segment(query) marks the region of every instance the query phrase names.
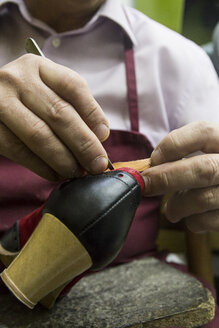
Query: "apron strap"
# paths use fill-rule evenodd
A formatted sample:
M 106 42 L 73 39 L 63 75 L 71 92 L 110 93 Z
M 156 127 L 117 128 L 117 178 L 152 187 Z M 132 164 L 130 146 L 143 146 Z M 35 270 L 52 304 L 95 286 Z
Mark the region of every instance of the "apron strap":
M 131 126 L 131 130 L 134 131 L 138 132 L 139 130 L 138 98 L 137 91 L 137 86 L 135 68 L 134 54 L 133 45 L 131 41 L 125 33 L 124 35 L 125 59 L 126 74 L 127 88 L 127 96 L 128 100 L 129 112 Z

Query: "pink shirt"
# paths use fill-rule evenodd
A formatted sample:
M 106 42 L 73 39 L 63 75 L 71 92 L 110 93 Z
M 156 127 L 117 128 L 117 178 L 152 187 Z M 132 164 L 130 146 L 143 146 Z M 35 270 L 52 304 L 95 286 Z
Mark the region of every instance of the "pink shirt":
M 128 114 L 127 93 L 124 59 L 124 51 L 121 31 L 124 30 L 134 44 L 139 101 L 140 132 L 144 133 L 154 146 L 171 130 L 179 127 L 189 122 L 199 120 L 212 120 L 219 123 L 219 86 L 218 79 L 209 59 L 197 45 L 145 16 L 132 8 L 121 5 L 120 0 L 107 0 L 87 25 L 79 30 L 62 33 L 57 33 L 47 25 L 31 17 L 22 0 L 0 0 L 0 67 L 25 53 L 24 48 L 24 39 L 30 36 L 34 37 L 47 57 L 56 62 L 67 66 L 81 74 L 87 81 L 95 97 L 108 117 L 112 129 L 130 130 L 130 123 Z

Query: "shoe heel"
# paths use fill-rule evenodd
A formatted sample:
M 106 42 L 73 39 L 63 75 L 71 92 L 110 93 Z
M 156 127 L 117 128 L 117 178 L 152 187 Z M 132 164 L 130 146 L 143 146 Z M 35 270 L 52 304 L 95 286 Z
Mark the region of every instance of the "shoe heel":
M 45 213 L 41 220 L 26 244 L 8 268 L 2 272 L 1 277 L 5 284 L 19 300 L 32 309 L 45 296 L 55 289 L 72 279 L 92 266 L 92 261 L 90 256 L 87 251 L 81 243 L 67 227 L 59 220 L 51 214 Z

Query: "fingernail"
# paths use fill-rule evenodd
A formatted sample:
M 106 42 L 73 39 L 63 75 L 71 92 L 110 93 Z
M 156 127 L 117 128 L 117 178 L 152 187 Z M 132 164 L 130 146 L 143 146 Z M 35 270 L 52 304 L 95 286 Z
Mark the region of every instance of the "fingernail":
M 152 166 L 157 165 L 161 163 L 162 163 L 162 153 L 159 147 L 156 147 L 152 153 L 151 156 L 151 160 Z
M 94 174 L 103 173 L 101 172 L 105 171 L 108 166 L 108 161 L 107 157 L 101 156 L 100 156 L 96 158 L 91 162 L 90 168 L 90 172 Z
M 105 141 L 108 137 L 110 133 L 109 127 L 105 124 L 101 123 L 103 124 L 99 124 L 94 130 L 94 132 L 98 138 L 101 142 Z

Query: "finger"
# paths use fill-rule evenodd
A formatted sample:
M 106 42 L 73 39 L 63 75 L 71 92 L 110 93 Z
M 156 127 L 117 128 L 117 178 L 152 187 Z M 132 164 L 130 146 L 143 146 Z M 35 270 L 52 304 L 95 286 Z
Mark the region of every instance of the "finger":
M 16 98 L 11 98 L 8 107 L 5 102 L 3 106 L 7 106 L 7 110 L 3 109 L 0 115 L 1 120 L 31 151 L 61 176 L 65 178 L 71 178 L 76 175 L 78 166 L 75 159 L 70 152 L 59 140 L 48 126 L 42 120 L 29 110 Z
M 0 141 L 1 139 L 0 148 L 0 154 L 5 157 L 27 168 L 35 173 L 40 176 L 48 180 L 53 181 L 59 180 L 60 178 L 50 167 L 26 147 L 7 127 L 0 123 Z
M 201 151 L 205 153 L 219 153 L 219 142 L 216 141 L 219 140 L 219 125 L 210 122 L 200 121 L 191 123 L 181 128 L 174 130 L 167 135 L 158 145 L 155 149 L 151 156 L 152 161 L 152 165 L 157 165 L 163 163 L 180 159 L 188 155 L 198 151 Z
M 47 124 L 59 139 L 63 146 L 66 145 L 71 152 L 86 171 L 93 173 L 100 173 L 106 169 L 108 164 L 107 155 L 101 144 L 101 143 L 95 135 L 86 124 L 72 105 L 62 99 L 44 84 L 37 83 L 33 92 L 31 88 L 27 92 L 26 88 L 21 94 L 22 102 Z
M 185 219 L 186 226 L 187 226 L 189 230 L 193 232 L 198 233 L 210 232 L 219 231 L 219 210 L 215 210 L 215 211 L 208 212 L 201 214 L 194 215 Z
M 152 196 L 153 195 L 159 195 L 171 192 L 182 190 L 202 188 L 219 184 L 219 154 L 210 154 L 206 155 L 202 155 L 189 158 L 169 163 L 162 164 L 158 166 L 153 167 L 146 170 L 142 173 L 145 183 L 145 187 L 144 194 Z
M 190 217 L 188 216 L 196 215 L 209 212 L 210 211 L 219 209 L 219 186 L 215 186 L 213 187 L 205 188 L 193 190 L 182 191 L 174 193 L 167 201 L 164 212 L 168 220 L 174 223 L 177 222 L 183 218 Z
M 47 59 L 41 62 L 39 70 L 42 81 L 57 94 L 62 98 L 71 104 L 77 111 L 77 112 L 99 139 L 101 141 L 106 140 L 109 135 L 109 125 L 105 115 L 100 107 L 96 101 L 93 97 L 89 89 L 85 80 L 75 72 L 68 68 L 57 64 Z

